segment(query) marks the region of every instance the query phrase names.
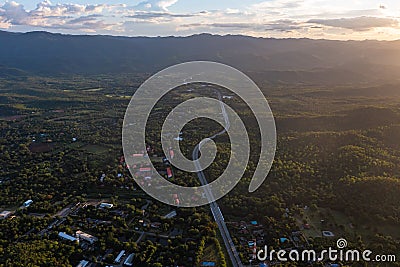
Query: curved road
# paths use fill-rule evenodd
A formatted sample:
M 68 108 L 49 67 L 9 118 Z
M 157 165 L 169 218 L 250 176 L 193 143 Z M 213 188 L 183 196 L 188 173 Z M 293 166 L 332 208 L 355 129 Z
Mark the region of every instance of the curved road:
M 223 215 L 218 204 L 213 200 L 215 199 L 211 191 L 207 188 L 205 190 L 205 194 L 210 203 L 210 206 L 213 217 L 218 226 L 230 258 L 233 266 L 236 267 L 243 267 L 238 253 L 225 223 Z M 220 92 L 216 91 L 220 102 L 222 114 L 224 118 L 225 122 L 225 128 L 220 132 L 208 138 L 213 139 L 218 136 L 224 134 L 228 130 L 230 126 L 230 122 L 224 106 Z M 204 174 L 200 165 L 197 161 L 194 162 L 197 172 L 197 174 L 201 184 L 204 185 L 208 184 Z M 198 160 L 199 154 L 199 149 L 203 143 L 201 141 L 200 144 L 195 147 L 192 154 L 193 160 Z

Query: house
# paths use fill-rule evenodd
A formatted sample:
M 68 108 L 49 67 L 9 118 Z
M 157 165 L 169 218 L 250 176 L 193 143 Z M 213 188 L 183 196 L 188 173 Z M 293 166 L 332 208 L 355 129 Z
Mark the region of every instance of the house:
M 289 241 L 289 239 L 284 237 L 281 237 L 280 240 L 281 243 L 283 243 L 287 241 Z
M 124 265 L 129 266 L 133 266 L 133 262 L 132 264 L 135 254 L 133 253 L 131 253 L 126 259 L 124 262 Z
M 322 235 L 325 237 L 334 237 L 335 235 L 330 231 L 322 231 Z
M 101 208 L 107 208 L 108 209 L 113 208 L 114 205 L 109 203 L 102 203 L 98 206 Z
M 164 216 L 164 218 L 169 219 L 170 219 L 176 216 L 177 214 L 175 210 L 172 211 Z
M 256 246 L 256 242 L 254 240 L 250 240 L 249 242 L 248 240 L 248 245 L 251 249 L 252 248 Z
M 163 160 L 163 163 L 167 165 L 170 164 L 169 160 L 165 157 L 161 160 Z
M 28 200 L 24 202 L 23 205 L 25 207 L 29 207 L 33 202 L 33 200 Z
M 2 211 L 0 214 L 0 220 L 8 218 L 12 213 L 11 211 Z
M 76 234 L 77 238 L 78 238 L 85 241 L 90 242 L 88 243 L 92 244 L 99 240 L 95 237 L 89 234 L 85 233 L 81 231 L 77 231 Z
M 80 263 L 76 266 L 79 267 L 84 267 L 88 266 L 90 262 L 85 260 L 84 260 L 80 261 Z
M 154 222 L 149 225 L 153 228 L 160 228 L 161 224 L 160 222 Z
M 125 252 L 125 250 L 122 250 L 118 255 L 115 260 L 115 263 L 120 263 L 123 256 L 124 256 Z
M 73 242 L 78 241 L 78 242 L 80 241 L 76 238 L 67 234 L 64 232 L 59 232 L 58 235 L 60 238 Z

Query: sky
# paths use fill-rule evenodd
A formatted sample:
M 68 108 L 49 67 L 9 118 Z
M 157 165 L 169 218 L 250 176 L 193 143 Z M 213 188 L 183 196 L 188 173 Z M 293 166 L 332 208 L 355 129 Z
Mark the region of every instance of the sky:
M 337 0 L 333 1 L 319 0 L 178 0 L 142 0 L 137 1 L 113 0 L 107 2 L 90 0 L 51 0 L 38 1 L 32 0 L 17 0 L 15 1 L 0 1 L 0 30 L 21 32 L 34 31 L 45 31 L 70 34 L 99 34 L 129 36 L 185 36 L 202 33 L 222 34 L 238 34 L 258 37 L 331 39 L 340 40 L 361 40 L 368 39 L 389 40 L 400 39 L 400 0 Z

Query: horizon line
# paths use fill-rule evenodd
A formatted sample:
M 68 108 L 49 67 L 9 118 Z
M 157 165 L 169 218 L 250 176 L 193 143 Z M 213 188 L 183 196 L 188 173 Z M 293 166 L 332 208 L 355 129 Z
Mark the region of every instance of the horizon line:
M 300 40 L 323 41 L 346 42 L 396 42 L 400 41 L 400 39 L 387 40 L 373 39 L 364 39 L 360 40 L 354 39 L 349 39 L 345 40 L 341 39 L 327 39 L 321 38 L 299 37 L 281 37 L 283 38 L 275 37 L 264 37 L 256 36 L 241 34 L 218 34 L 206 32 L 190 34 L 186 35 L 165 35 L 149 36 L 141 35 L 135 36 L 121 35 L 105 34 L 93 33 L 79 34 L 56 32 L 48 31 L 44 30 L 22 31 L 12 31 L 8 30 L 0 29 L 0 32 L 14 34 L 26 34 L 43 33 L 55 35 L 69 36 L 84 37 L 84 36 L 91 37 L 104 37 L 127 38 L 183 38 L 187 38 L 205 35 L 216 37 L 241 37 L 257 39 L 270 40 Z

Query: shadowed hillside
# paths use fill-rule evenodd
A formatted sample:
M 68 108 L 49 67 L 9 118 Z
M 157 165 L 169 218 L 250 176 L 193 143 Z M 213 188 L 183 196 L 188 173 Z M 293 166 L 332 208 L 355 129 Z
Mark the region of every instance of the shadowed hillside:
M 0 55 L 1 73 L 5 68 L 12 69 L 18 69 L 35 74 L 90 74 L 148 72 L 153 72 L 176 63 L 195 60 L 208 60 L 226 63 L 242 70 L 255 77 L 260 77 L 272 83 L 288 83 L 337 84 L 379 82 L 385 80 L 398 80 L 400 64 L 400 46 L 398 41 L 392 42 L 364 41 L 336 41 L 301 39 L 268 39 L 239 36 L 220 36 L 204 34 L 187 37 L 158 37 L 154 38 L 142 37 L 78 36 L 55 34 L 44 32 L 12 33 L 2 31 L 0 35 Z

